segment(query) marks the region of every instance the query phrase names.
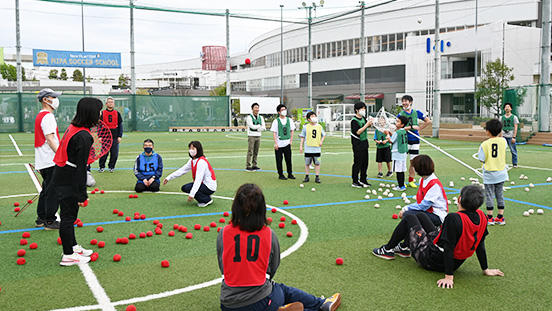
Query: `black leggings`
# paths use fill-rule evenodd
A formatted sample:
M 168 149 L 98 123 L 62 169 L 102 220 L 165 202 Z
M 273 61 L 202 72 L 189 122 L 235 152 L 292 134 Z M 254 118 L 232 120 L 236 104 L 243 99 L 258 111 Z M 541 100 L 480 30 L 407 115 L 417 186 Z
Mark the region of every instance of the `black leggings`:
M 397 226 L 394 231 L 389 241 L 386 246 L 388 250 L 392 249 L 396 246 L 402 241 L 404 241 L 402 245 L 408 247 L 408 236 L 410 229 L 416 226 L 423 228 L 428 235 L 431 231 L 436 231 L 437 229 L 435 225 L 425 213 L 418 213 L 416 214 L 409 214 L 403 217 L 401 221 Z
M 60 199 L 60 214 L 61 220 L 60 225 L 59 234 L 61 238 L 63 247 L 63 252 L 65 255 L 69 255 L 73 254 L 73 246 L 77 245 L 74 230 L 74 223 L 77 218 L 78 213 L 79 209 L 78 203 L 76 197 L 68 197 L 70 198 Z

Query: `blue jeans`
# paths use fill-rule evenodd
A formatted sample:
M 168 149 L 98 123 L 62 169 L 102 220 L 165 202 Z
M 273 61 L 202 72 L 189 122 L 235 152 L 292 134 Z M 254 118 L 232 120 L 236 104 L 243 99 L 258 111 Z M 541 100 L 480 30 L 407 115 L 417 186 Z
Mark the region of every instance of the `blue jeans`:
M 272 293 L 263 299 L 251 305 L 239 308 L 226 308 L 221 303 L 221 310 L 226 311 L 275 311 L 282 306 L 294 302 L 301 302 L 304 306 L 304 311 L 318 311 L 324 302 L 326 300 L 314 296 L 296 288 L 286 286 L 286 285 L 274 282 Z
M 194 198 L 200 203 L 206 203 L 210 201 L 211 199 L 210 195 L 211 196 L 214 192 L 202 183 L 199 189 L 195 195 Z M 193 183 L 194 182 L 183 185 L 181 189 L 183 192 L 190 193 L 193 187 Z
M 510 149 L 512 156 L 512 163 L 513 165 L 517 165 L 517 147 L 515 142 L 513 143 L 512 144 L 511 138 L 504 137 L 508 146 Z

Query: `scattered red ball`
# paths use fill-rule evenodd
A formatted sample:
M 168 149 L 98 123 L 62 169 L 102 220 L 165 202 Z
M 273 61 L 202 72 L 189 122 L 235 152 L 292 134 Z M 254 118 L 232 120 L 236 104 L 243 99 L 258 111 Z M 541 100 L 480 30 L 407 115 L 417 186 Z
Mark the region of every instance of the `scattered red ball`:
M 223 214 L 224 217 L 228 217 L 229 216 L 229 212 L 225 211 Z
M 31 249 L 37 249 L 38 247 L 37 243 L 34 242 L 30 244 L 29 247 Z
M 158 228 L 162 229 L 163 228 L 163 224 L 162 223 L 158 223 L 157 226 Z
M 217 232 L 221 232 L 219 231 L 223 228 L 221 227 L 219 227 L 218 229 L 217 227 Z
M 296 225 L 297 224 L 297 220 L 293 219 L 291 222 L 292 225 Z
M 271 209 L 272 213 L 276 213 L 277 211 L 277 209 L 275 208 L 273 208 Z
M 30 198 L 28 201 L 29 204 L 32 204 L 33 202 L 32 198 L 31 200 Z
M 140 238 L 145 238 L 146 237 L 146 233 L 145 232 L 141 232 L 139 235 Z
M 154 220 L 153 223 L 155 225 L 159 224 L 159 220 Z
M 344 262 L 343 258 L 340 257 L 336 259 L 336 264 L 338 265 L 342 265 Z
M 20 257 L 21 257 L 25 256 L 26 252 L 24 249 L 20 249 L 17 251 L 17 255 Z
M 62 245 L 62 242 L 61 237 L 58 237 L 57 242 L 59 245 Z
M 134 193 L 133 198 L 138 198 L 138 196 L 139 195 L 135 194 Z
M 146 220 L 146 215 L 145 214 L 141 214 L 140 217 L 140 219 L 144 220 L 145 218 Z
M 98 244 L 98 240 L 96 239 L 92 239 L 90 242 L 91 245 L 97 245 Z
M 157 235 L 162 235 L 162 230 L 160 229 L 156 229 L 155 232 Z
M 106 192 L 103 190 L 101 190 L 100 193 L 103 194 Z
M 267 217 L 267 221 L 269 225 L 273 222 L 273 221 L 272 217 Z
M 121 238 L 117 238 L 116 240 L 116 244 L 121 244 Z
M 214 221 L 210 223 L 210 227 L 214 227 L 213 228 L 217 226 L 217 225 Z
M 133 198 L 133 195 L 131 194 L 130 193 L 129 198 Z
M 175 235 L 175 233 L 172 229 L 168 234 L 168 236 L 172 236 L 171 237 Z
M 185 239 L 192 239 L 193 235 L 192 233 L 187 233 L 185 237 L 187 238 Z
M 128 215 L 125 219 L 125 221 L 131 221 L 131 217 L 129 216 Z
M 133 219 L 134 217 L 134 220 L 139 220 L 140 218 L 140 216 L 138 215 L 134 215 Z
M 397 214 L 393 214 L 392 217 L 392 219 L 398 219 L 398 215 Z
M 285 223 L 281 222 L 280 224 L 279 222 L 279 227 L 282 228 L 286 227 L 285 226 Z
M 164 268 L 166 268 L 170 266 L 170 265 L 168 260 L 164 260 L 161 262 L 161 266 Z
M 20 241 L 20 245 L 27 245 L 28 243 L 29 242 L 25 239 L 21 239 Z
M 289 204 L 289 201 L 288 200 L 284 200 L 283 203 L 285 205 Z
M 286 236 L 287 234 L 287 237 L 292 237 L 293 235 L 293 233 L 291 232 L 287 232 Z
M 179 231 L 180 231 L 184 233 L 186 233 L 188 231 L 187 227 L 183 226 L 181 226 L 179 227 Z
M 98 247 L 101 248 L 105 247 L 105 242 L 103 241 L 99 241 L 98 243 Z
M 82 222 L 78 222 L 77 225 L 79 227 L 83 227 L 83 223 Z
M 113 212 L 113 214 L 118 214 L 119 210 L 118 212 L 118 209 L 114 209 Z
M 96 192 L 97 191 L 93 190 L 92 189 L 91 194 L 95 194 Z
M 140 213 L 139 212 L 135 212 L 134 215 L 140 215 Z
M 153 232 L 151 231 L 149 231 L 146 233 L 147 237 L 152 237 L 153 236 Z
M 131 239 L 136 239 L 136 235 L 133 233 L 131 233 L 128 238 Z
M 90 257 L 91 261 L 96 261 L 98 259 L 99 255 L 97 252 L 94 252 Z
M 26 262 L 25 258 L 18 258 L 16 262 L 18 265 L 24 265 Z
M 179 225 L 178 224 L 174 224 L 173 227 L 173 229 L 177 230 L 179 227 Z
M 280 219 L 280 221 L 285 222 L 286 221 L 286 217 L 284 216 L 283 215 Z
M 225 223 L 225 219 L 224 218 L 220 218 L 219 221 L 219 223 Z
M 208 226 L 204 226 L 203 230 L 206 232 L 210 231 L 210 227 Z
M 99 189 L 97 188 L 95 188 L 94 191 L 99 191 Z
M 31 236 L 29 232 L 25 232 L 22 234 L 22 238 L 30 238 L 30 236 Z
M 122 238 L 121 239 L 121 244 L 128 244 L 129 243 L 129 239 L 126 237 Z
M 99 233 L 103 232 L 104 228 L 102 226 L 98 226 L 96 229 L 98 233 L 99 231 Z
M 21 204 L 19 202 L 15 202 L 14 205 L 14 207 L 17 207 Z
M 137 310 L 136 306 L 132 305 L 128 305 L 130 306 L 127 306 L 126 311 L 137 311 Z
M 194 224 L 194 229 L 196 230 L 200 230 L 201 229 L 201 225 L 200 224 L 196 224 L 195 226 Z
M 113 261 L 117 262 L 121 260 L 121 255 L 119 254 L 115 254 L 113 257 Z
M 123 216 L 124 214 L 124 212 L 123 211 L 119 211 L 118 214 L 118 216 Z
M 14 207 L 14 212 L 19 212 L 20 210 L 19 206 L 18 208 L 17 206 L 15 209 Z

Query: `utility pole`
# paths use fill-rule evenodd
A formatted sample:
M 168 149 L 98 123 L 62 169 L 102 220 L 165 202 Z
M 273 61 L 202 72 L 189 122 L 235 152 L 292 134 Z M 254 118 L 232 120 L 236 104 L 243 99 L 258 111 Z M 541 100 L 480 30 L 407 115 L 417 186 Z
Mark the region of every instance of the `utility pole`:
M 229 116 L 229 126 L 232 126 L 232 109 L 230 96 L 231 96 L 230 72 L 231 68 L 230 63 L 230 36 L 229 15 L 229 11 L 227 8 L 226 13 L 226 94 L 228 98 Z
M 550 116 L 551 112 L 550 107 L 550 60 L 551 26 L 550 22 L 551 18 L 551 0 L 542 0 L 542 37 L 540 79 L 540 90 L 539 113 L 539 132 L 550 132 Z
M 312 71 L 311 67 L 312 59 L 312 46 L 311 41 L 312 35 L 311 37 L 312 23 L 312 6 L 309 6 L 308 9 L 308 107 L 312 109 Z
M 83 0 L 81 0 L 81 20 L 82 40 L 82 51 L 85 52 L 85 40 L 84 21 L 84 8 Z M 84 66 L 83 69 L 83 94 L 86 95 L 86 70 Z
M 23 115 L 22 92 L 22 79 L 21 56 L 21 51 L 20 32 L 19 9 L 19 0 L 16 0 L 15 4 L 16 6 L 16 56 L 17 66 L 16 71 L 17 69 L 16 76 L 17 82 L 18 104 L 19 117 L 18 118 L 18 132 L 24 132 L 23 123 L 24 115 Z
M 478 104 L 476 96 L 477 89 L 478 67 L 478 49 L 477 45 L 478 21 L 478 0 L 476 0 L 475 11 L 475 27 L 474 25 L 475 33 L 475 38 L 474 42 L 475 46 L 474 75 L 474 100 L 473 113 L 474 117 L 477 116 L 477 110 Z
M 433 90 L 434 94 L 433 117 L 433 124 L 432 137 L 439 137 L 440 115 L 441 106 L 440 97 L 439 83 L 440 77 L 440 57 L 439 53 L 440 47 L 439 34 L 440 30 L 439 21 L 439 0 L 436 0 L 435 13 L 435 30 L 434 65 L 434 77 Z
M 280 35 L 281 41 L 280 62 L 281 80 L 281 94 L 280 103 L 284 105 L 284 87 L 283 60 L 283 33 L 283 9 L 284 5 L 280 5 L 281 11 L 281 31 Z
M 366 52 L 365 50 L 366 46 L 365 41 L 365 4 L 362 0 L 361 5 L 360 39 L 360 93 L 359 100 L 364 103 L 365 99 L 365 70 L 364 57 Z
M 130 0 L 130 45 L 131 67 L 131 87 L 132 109 L 132 129 L 135 130 L 137 129 L 137 119 L 136 121 L 137 116 L 136 109 L 137 111 L 136 102 L 136 91 L 135 68 L 135 58 L 134 35 L 134 18 L 133 12 L 134 4 L 134 0 Z

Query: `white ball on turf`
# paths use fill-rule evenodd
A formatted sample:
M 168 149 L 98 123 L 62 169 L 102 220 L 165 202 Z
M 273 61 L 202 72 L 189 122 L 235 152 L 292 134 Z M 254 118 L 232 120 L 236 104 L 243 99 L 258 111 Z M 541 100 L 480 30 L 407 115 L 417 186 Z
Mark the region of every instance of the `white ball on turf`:
M 465 177 L 461 177 L 460 179 L 461 181 L 465 181 Z
M 397 204 L 396 209 L 402 209 L 402 208 L 399 204 L 398 206 Z
M 528 211 L 524 211 L 523 213 L 523 217 L 524 216 L 528 217 L 530 215 Z
M 374 195 L 378 194 L 377 193 L 377 192 L 374 188 L 372 191 L 373 196 Z
M 393 193 L 389 193 L 388 196 L 388 197 L 392 197 L 395 195 Z
M 411 202 L 411 201 L 407 199 L 408 200 L 405 200 L 406 205 L 407 204 L 410 204 Z
M 314 192 L 317 190 L 314 188 L 312 188 L 311 191 Z
M 454 182 L 452 181 L 450 181 L 449 185 L 450 187 L 454 187 Z
M 379 204 L 375 204 L 374 206 L 375 208 L 379 208 L 381 206 Z
M 299 186 L 300 188 L 304 188 L 304 184 L 300 184 Z
M 407 197 L 406 196 L 406 193 L 402 193 L 401 196 L 403 198 Z
M 538 209 L 537 212 L 537 214 L 542 215 L 544 214 L 544 210 L 542 209 Z
M 530 209 L 528 210 L 529 214 L 534 214 L 535 210 L 534 212 L 534 209 Z
M 533 183 L 530 183 L 529 186 L 530 188 L 534 188 L 535 187 Z
M 390 188 L 390 184 L 386 184 L 385 186 L 386 188 Z
M 524 180 L 528 180 L 528 176 L 524 176 Z
M 525 188 L 525 191 L 528 192 L 531 190 L 529 188 Z
M 384 190 L 382 188 L 378 188 L 378 191 L 381 192 Z
M 365 199 L 370 199 L 370 196 L 369 195 L 365 195 Z
M 512 180 L 510 184 L 512 185 L 515 185 L 515 182 L 513 181 Z
M 416 195 L 415 195 L 411 197 L 413 198 L 411 199 L 416 199 Z
M 552 181 L 552 177 L 548 177 L 546 180 L 547 182 L 551 182 Z
M 378 200 L 382 200 L 383 199 L 382 196 L 378 196 Z
M 453 203 L 449 200 L 447 200 L 447 201 L 449 205 Z
M 372 191 L 368 189 L 367 191 L 366 189 L 366 193 L 370 194 L 371 192 Z

